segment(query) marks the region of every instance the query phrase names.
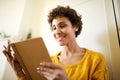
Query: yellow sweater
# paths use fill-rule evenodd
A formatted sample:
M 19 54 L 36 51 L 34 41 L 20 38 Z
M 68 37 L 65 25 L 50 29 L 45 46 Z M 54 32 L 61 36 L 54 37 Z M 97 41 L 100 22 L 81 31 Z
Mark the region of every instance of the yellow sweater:
M 61 65 L 65 70 L 67 74 L 70 79 L 71 80 L 109 80 L 107 66 L 106 67 L 106 62 L 102 54 L 99 54 L 101 53 L 96 52 L 86 49 L 86 52 L 83 58 L 77 63 L 70 66 L 67 66 L 60 63 L 58 59 L 58 54 L 54 56 L 52 56 L 53 61 L 57 64 Z
M 83 58 L 77 63 L 70 66 L 67 66 L 60 63 L 58 59 L 58 54 L 57 54 L 53 56 L 52 55 L 52 60 L 57 64 L 61 65 L 65 70 L 67 74 L 70 79 L 71 80 L 109 80 L 107 66 L 106 67 L 106 62 L 103 55 L 100 53 L 96 52 L 86 49 L 86 52 Z M 18 79 L 20 80 L 24 80 L 24 78 L 20 78 L 22 79 Z

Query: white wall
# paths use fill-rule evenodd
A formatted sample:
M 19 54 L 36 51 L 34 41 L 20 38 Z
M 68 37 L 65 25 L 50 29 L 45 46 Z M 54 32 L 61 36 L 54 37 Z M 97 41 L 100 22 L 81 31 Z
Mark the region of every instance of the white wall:
M 0 0 L 0 32 L 4 32 L 3 31 L 7 33 L 5 34 L 16 35 L 17 34 L 19 30 L 19 26 L 21 22 L 21 20 L 23 13 L 25 2 L 25 0 Z
M 14 36 L 18 34 L 20 25 L 21 24 L 21 20 L 23 13 L 25 2 L 25 0 L 0 0 L 0 32 L 4 32 L 8 35 Z M 7 40 L 6 39 L 2 39 L 2 37 L 0 37 L 0 80 L 16 80 L 16 76 L 15 74 L 8 63 L 7 62 L 5 57 L 2 53 L 3 48 L 4 47 L 2 46 L 7 44 Z

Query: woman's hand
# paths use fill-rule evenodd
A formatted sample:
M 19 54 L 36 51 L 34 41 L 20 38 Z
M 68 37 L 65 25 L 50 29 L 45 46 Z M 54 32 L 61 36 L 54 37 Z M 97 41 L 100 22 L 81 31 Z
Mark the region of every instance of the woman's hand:
M 42 62 L 41 64 L 40 62 L 40 66 L 37 68 L 37 72 L 45 77 L 49 80 L 69 80 L 63 68 L 58 65 L 54 64 L 56 63 L 50 62 Z
M 6 47 L 7 46 L 3 46 L 4 48 L 3 52 L 7 59 L 7 60 L 10 64 L 14 70 L 16 74 L 18 77 L 19 78 L 23 77 L 24 75 L 24 74 L 20 65 L 15 56 L 16 55 L 11 53 L 12 49 L 11 51 L 10 41 L 8 39 L 8 46 Z

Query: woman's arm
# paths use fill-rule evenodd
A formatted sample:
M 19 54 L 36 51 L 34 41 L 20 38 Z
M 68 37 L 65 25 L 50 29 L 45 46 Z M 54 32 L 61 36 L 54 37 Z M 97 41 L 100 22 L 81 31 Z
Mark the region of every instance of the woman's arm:
M 105 59 L 103 55 L 100 55 L 97 60 L 95 64 L 96 64 L 95 70 L 92 77 L 93 80 L 109 80 L 108 68 L 107 67 Z

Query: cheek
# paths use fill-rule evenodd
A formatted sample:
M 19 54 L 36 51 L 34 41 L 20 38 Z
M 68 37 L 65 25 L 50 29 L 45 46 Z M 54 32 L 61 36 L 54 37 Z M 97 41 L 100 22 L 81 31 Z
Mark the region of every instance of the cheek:
M 55 35 L 52 31 L 52 36 L 55 37 Z
M 75 31 L 73 30 L 69 30 L 66 32 L 67 36 L 68 34 L 70 38 L 75 36 Z
M 52 32 L 52 35 L 55 39 L 55 33 Z

